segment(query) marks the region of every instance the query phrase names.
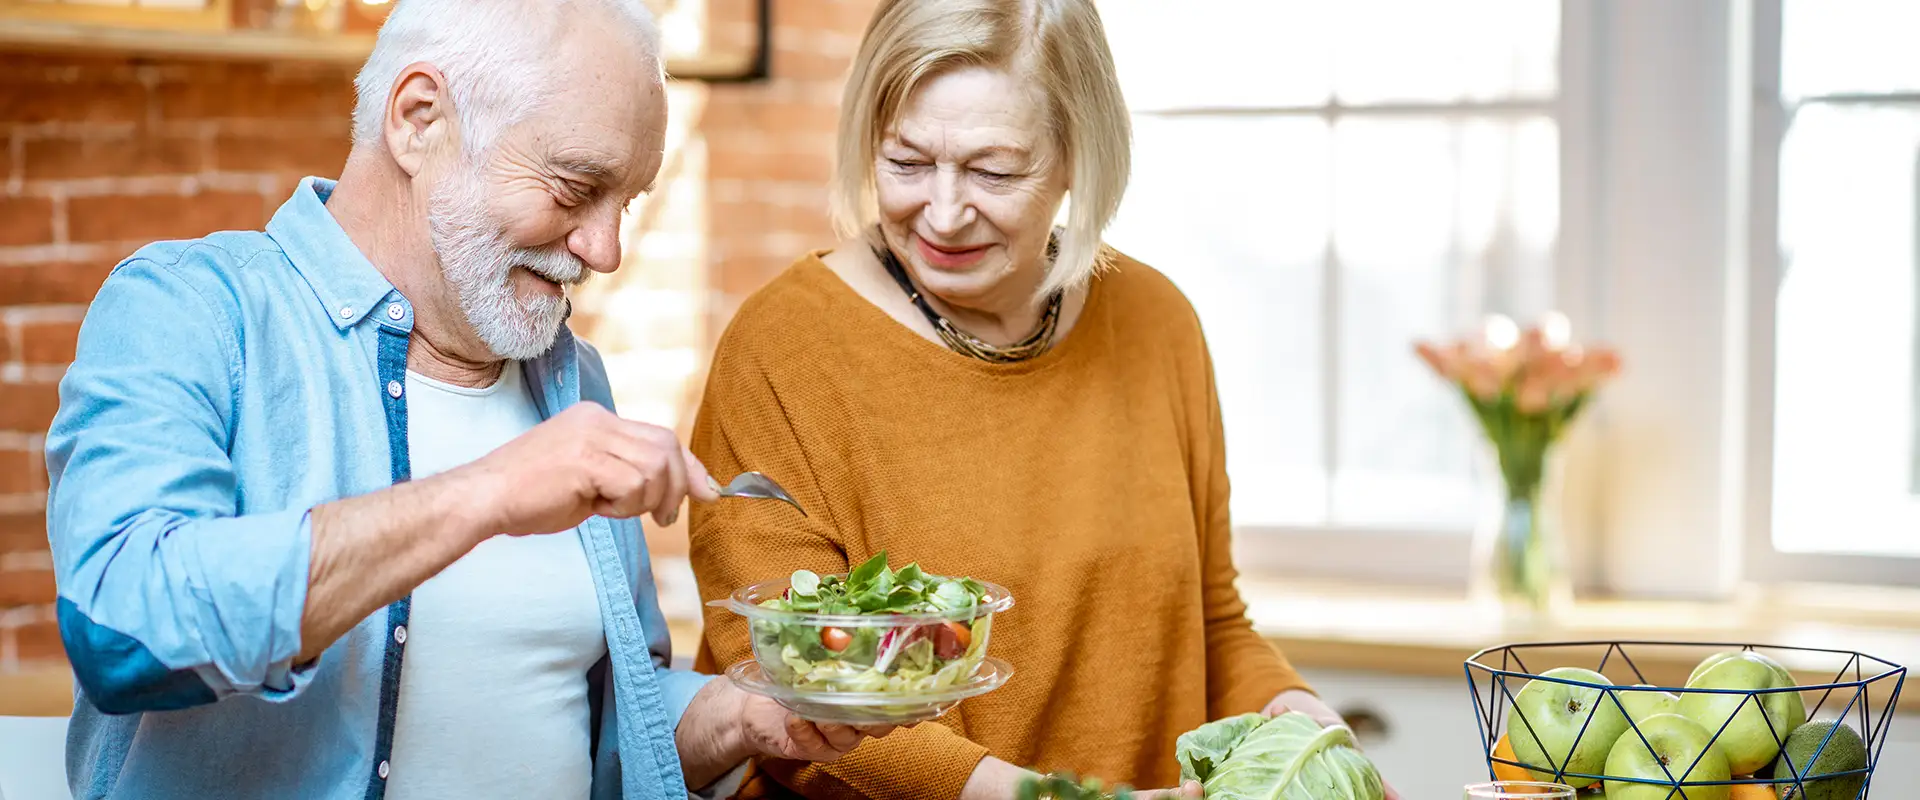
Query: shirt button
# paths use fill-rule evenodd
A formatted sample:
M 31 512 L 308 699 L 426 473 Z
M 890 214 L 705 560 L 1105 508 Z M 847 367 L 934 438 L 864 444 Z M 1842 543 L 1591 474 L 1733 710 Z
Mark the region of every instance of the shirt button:
M 386 388 L 389 395 L 394 398 L 400 398 L 403 392 L 403 386 L 398 380 L 393 380 L 388 383 Z
M 387 308 L 387 314 L 390 319 L 397 321 L 403 318 L 405 314 L 404 308 L 398 303 L 391 303 Z
M 378 765 L 377 770 L 378 776 L 383 780 L 389 777 L 390 771 L 390 765 L 388 761 L 382 760 Z
M 393 632 L 393 637 L 396 643 L 401 644 L 405 644 L 407 637 L 407 628 L 402 624 L 401 626 L 396 626 Z
M 348 319 L 352 317 L 354 312 L 353 308 L 349 306 L 342 306 L 338 311 L 338 315 L 343 319 Z

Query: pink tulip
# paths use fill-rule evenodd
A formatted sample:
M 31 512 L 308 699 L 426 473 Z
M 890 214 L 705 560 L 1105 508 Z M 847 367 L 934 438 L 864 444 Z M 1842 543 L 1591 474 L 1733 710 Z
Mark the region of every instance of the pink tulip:
M 1524 376 L 1539 376 L 1551 381 L 1555 377 L 1563 363 L 1563 354 L 1543 349 L 1529 352 L 1528 357 L 1521 370 Z
M 1541 330 L 1537 328 L 1529 328 L 1522 332 L 1515 350 L 1521 363 L 1531 363 L 1550 351 Z
M 1448 381 L 1458 383 L 1464 379 L 1471 358 L 1464 343 L 1456 342 L 1443 346 L 1437 346 L 1424 342 L 1416 344 L 1416 352 L 1439 376 Z
M 1583 392 L 1592 390 L 1605 380 L 1617 374 L 1621 368 L 1621 360 L 1616 352 L 1608 349 L 1599 349 L 1588 355 L 1582 362 L 1578 371 L 1578 385 Z
M 1557 399 L 1567 399 L 1578 392 L 1578 365 L 1581 359 L 1578 354 L 1563 351 L 1552 355 L 1543 366 L 1542 374 L 1549 380 L 1552 392 Z
M 1435 373 L 1450 380 L 1455 378 L 1450 374 L 1451 366 L 1447 357 L 1437 348 L 1427 342 L 1421 342 L 1416 344 L 1415 350 L 1421 359 L 1426 362 Z
M 1490 401 L 1496 399 L 1502 391 L 1504 381 L 1499 366 L 1492 361 L 1480 360 L 1469 363 L 1464 383 L 1468 391 L 1475 397 L 1483 401 Z
M 1457 373 L 1461 371 L 1470 358 L 1470 347 L 1465 341 L 1455 341 L 1445 346 L 1442 351 L 1454 369 Z
M 1459 385 L 1480 401 L 1494 401 L 1504 392 L 1513 391 L 1515 406 L 1522 413 L 1539 414 L 1591 391 L 1621 370 L 1621 359 L 1616 351 L 1603 347 L 1584 349 L 1567 341 L 1570 326 L 1564 318 L 1549 314 L 1540 325 L 1521 330 L 1504 317 L 1489 317 L 1479 334 L 1444 343 L 1417 342 L 1414 349 L 1420 358 L 1441 378 Z
M 1536 378 L 1531 378 L 1522 383 L 1515 396 L 1515 408 L 1523 414 L 1538 414 L 1546 411 L 1552 403 L 1553 395 L 1549 382 Z

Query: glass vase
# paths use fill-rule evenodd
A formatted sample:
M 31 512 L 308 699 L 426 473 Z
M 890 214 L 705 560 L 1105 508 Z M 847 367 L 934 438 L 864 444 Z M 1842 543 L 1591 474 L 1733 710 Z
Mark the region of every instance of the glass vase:
M 1545 624 L 1571 602 L 1572 593 L 1559 514 L 1559 470 L 1553 447 L 1503 448 L 1490 448 L 1499 463 L 1499 482 L 1474 536 L 1470 585 L 1472 596 L 1486 614 L 1506 628 L 1524 630 Z

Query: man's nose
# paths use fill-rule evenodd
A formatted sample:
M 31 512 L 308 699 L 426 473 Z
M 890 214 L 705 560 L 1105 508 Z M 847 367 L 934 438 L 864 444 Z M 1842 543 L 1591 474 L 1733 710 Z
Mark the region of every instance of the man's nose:
M 567 242 L 569 250 L 580 259 L 588 268 L 601 273 L 612 273 L 619 267 L 621 258 L 620 235 L 622 208 L 618 203 L 601 203 L 591 215 L 569 235 Z

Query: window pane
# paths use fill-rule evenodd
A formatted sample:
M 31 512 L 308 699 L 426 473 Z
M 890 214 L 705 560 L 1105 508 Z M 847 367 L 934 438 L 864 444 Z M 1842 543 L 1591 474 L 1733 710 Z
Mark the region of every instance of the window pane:
M 1489 311 L 1531 320 L 1549 308 L 1558 193 L 1556 128 L 1548 118 L 1513 120 L 1350 120 L 1335 128 L 1335 247 L 1341 266 L 1339 292 L 1338 441 L 1332 519 L 1339 525 L 1469 529 L 1480 508 L 1475 490 L 1476 438 L 1460 401 L 1410 353 L 1413 341 L 1458 332 Z
M 1101 0 L 1098 4 L 1130 109 L 1139 111 L 1174 108 L 1273 106 L 1311 106 L 1325 103 L 1329 96 L 1334 43 L 1331 28 L 1334 4 L 1311 0 L 1183 0 L 1175 11 L 1166 0 Z
M 1781 232 L 1785 269 L 1778 297 L 1774 445 L 1774 541 L 1779 550 L 1920 554 L 1920 503 L 1915 496 L 1915 338 L 1917 153 L 1920 149 L 1920 108 L 1811 106 L 1798 112 L 1783 144 L 1781 167 Z
M 1409 101 L 1457 102 L 1551 97 L 1556 91 L 1559 32 L 1559 3 L 1540 0 L 1344 0 L 1320 3 L 1336 14 L 1334 93 L 1345 104 Z
M 1175 108 L 1317 106 L 1335 96 L 1349 104 L 1407 101 L 1443 102 L 1551 98 L 1557 87 L 1559 3 L 1536 0 L 1340 0 L 1183 0 L 1175 10 L 1164 0 L 1100 0 L 1099 6 L 1130 107 L 1137 112 Z
M 1201 318 L 1213 357 L 1227 434 L 1235 523 L 1242 525 L 1317 525 L 1325 522 L 1321 333 L 1321 275 L 1329 225 L 1329 140 L 1325 124 L 1316 119 L 1202 118 L 1142 118 L 1135 119 L 1134 168 L 1125 204 L 1108 237 L 1113 246 L 1167 274 L 1191 300 Z M 1205 143 L 1204 159 L 1198 157 L 1194 143 Z
M 1411 355 L 1412 340 L 1456 332 L 1490 310 L 1530 317 L 1547 308 L 1559 210 L 1557 130 L 1547 114 L 1500 118 L 1439 110 L 1429 118 L 1373 117 L 1362 111 L 1321 115 L 1155 114 L 1167 110 L 1294 108 L 1404 102 L 1549 101 L 1557 91 L 1559 4 L 1534 0 L 1475 0 L 1438 5 L 1424 0 L 1189 0 L 1172 9 L 1157 0 L 1098 0 L 1136 124 L 1134 183 L 1109 240 L 1167 273 L 1190 296 L 1209 332 L 1228 430 L 1236 522 L 1246 525 L 1372 526 L 1465 531 L 1476 518 L 1478 453 L 1463 408 Z M 1324 282 L 1334 263 L 1341 272 L 1333 285 Z
M 1920 90 L 1920 47 L 1915 46 L 1915 33 L 1920 30 L 1920 4 L 1908 0 L 1785 0 L 1782 12 L 1782 92 L 1790 98 L 1837 93 L 1870 93 Z

